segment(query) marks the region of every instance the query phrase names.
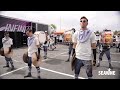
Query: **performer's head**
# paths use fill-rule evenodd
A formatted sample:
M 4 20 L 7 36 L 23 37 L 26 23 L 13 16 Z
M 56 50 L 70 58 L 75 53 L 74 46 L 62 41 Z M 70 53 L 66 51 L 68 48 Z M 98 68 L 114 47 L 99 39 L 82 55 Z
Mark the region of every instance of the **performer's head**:
M 87 27 L 88 23 L 88 19 L 84 16 L 80 18 L 80 25 L 82 29 L 88 28 Z
M 75 34 L 76 29 L 75 31 L 75 28 L 72 28 L 72 29 Z
M 48 33 L 49 32 L 45 31 L 45 34 L 48 35 Z
M 26 35 L 29 37 L 30 37 L 34 34 L 33 33 L 32 29 L 27 29 L 26 31 Z
M 5 32 L 4 35 L 5 37 L 9 37 L 9 32 Z

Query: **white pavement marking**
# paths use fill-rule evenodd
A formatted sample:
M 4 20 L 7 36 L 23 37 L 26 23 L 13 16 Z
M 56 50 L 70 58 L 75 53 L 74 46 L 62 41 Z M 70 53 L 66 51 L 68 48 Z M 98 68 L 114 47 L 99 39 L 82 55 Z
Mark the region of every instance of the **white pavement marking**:
M 51 58 L 54 58 L 60 55 L 67 53 L 68 52 L 64 52 L 62 53 L 61 53 L 53 57 L 49 57 Z M 43 59 L 45 60 L 41 60 L 44 61 L 48 61 L 50 59 Z
M 25 66 L 20 68 L 19 68 L 15 70 L 5 73 L 0 75 L 0 77 L 7 75 L 14 72 L 25 68 L 29 66 Z
M 120 61 L 112 61 L 110 62 L 120 63 Z M 101 60 L 104 61 L 109 61 L 107 60 Z
M 109 53 L 112 54 L 116 54 L 120 55 L 120 53 Z
M 41 66 L 41 69 L 51 72 L 59 74 L 66 76 L 73 77 L 74 79 L 74 75 L 72 75 L 60 72 L 49 69 L 43 68 Z M 86 79 L 88 78 L 79 77 L 79 79 Z
M 120 61 L 112 61 L 111 59 L 111 62 L 118 63 L 120 63 Z M 107 60 L 103 60 L 101 61 L 108 62 L 108 60 Z M 97 61 L 98 61 L 98 60 L 97 59 Z

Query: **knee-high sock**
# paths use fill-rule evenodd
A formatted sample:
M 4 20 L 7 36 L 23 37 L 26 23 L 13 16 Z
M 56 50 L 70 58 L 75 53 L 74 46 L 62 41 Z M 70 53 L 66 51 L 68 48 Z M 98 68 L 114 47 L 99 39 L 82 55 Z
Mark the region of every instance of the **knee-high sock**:
M 7 66 L 9 66 L 9 60 L 5 55 L 6 65 Z
M 9 58 L 9 63 L 10 61 L 11 66 L 13 66 L 13 62 L 12 58 Z
M 40 76 L 40 67 L 36 67 L 38 76 Z

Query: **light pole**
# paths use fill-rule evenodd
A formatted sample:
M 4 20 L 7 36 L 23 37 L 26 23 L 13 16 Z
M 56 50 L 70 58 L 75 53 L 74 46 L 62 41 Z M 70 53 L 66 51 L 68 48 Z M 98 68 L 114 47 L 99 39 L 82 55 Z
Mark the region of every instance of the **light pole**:
M 60 17 L 60 32 L 61 30 L 61 15 Z

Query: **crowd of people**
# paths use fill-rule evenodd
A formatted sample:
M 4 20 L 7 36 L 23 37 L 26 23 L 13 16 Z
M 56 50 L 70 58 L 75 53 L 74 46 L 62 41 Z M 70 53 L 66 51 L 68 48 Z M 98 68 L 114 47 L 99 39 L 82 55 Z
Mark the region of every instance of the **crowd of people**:
M 100 67 L 100 63 L 104 54 L 105 53 L 107 57 L 109 65 L 109 68 L 113 69 L 111 62 L 110 50 L 112 41 L 106 42 L 105 42 L 103 37 L 102 36 L 98 38 L 97 39 L 97 35 L 95 35 L 94 31 L 88 28 L 87 27 L 88 23 L 88 19 L 84 16 L 80 18 L 80 30 L 75 30 L 74 28 L 72 29 L 74 32 L 70 43 L 69 44 L 68 55 L 68 59 L 66 59 L 66 62 L 68 62 L 71 60 L 72 60 L 71 62 L 74 67 L 75 80 L 76 79 L 78 79 L 78 75 L 79 77 L 81 67 L 86 66 L 86 73 L 88 77 L 88 79 L 92 79 L 93 75 L 92 71 L 93 66 L 95 66 Z M 47 31 L 45 31 L 46 39 L 46 40 L 43 45 L 40 45 L 38 38 L 35 37 L 31 29 L 27 29 L 29 30 L 26 30 L 26 34 L 28 37 L 27 42 L 28 40 L 28 62 L 27 60 L 28 66 L 28 75 L 25 76 L 25 78 L 27 77 L 31 77 L 32 75 L 31 73 L 33 60 L 39 61 L 41 59 L 40 57 L 40 53 L 41 47 L 43 47 L 44 55 L 44 59 L 47 59 L 47 52 L 48 50 L 52 50 L 52 51 L 57 48 L 56 47 L 55 45 L 59 42 L 58 41 L 62 42 L 63 41 L 63 37 L 62 36 L 58 37 L 58 36 L 53 34 L 53 33 L 49 35 Z M 11 56 L 12 51 L 12 47 L 13 43 L 11 38 L 9 37 L 9 33 L 7 32 L 5 32 L 5 36 L 2 40 L 3 45 L 4 55 L 6 62 L 6 66 L 3 67 L 9 67 L 9 62 L 11 65 L 11 70 L 14 70 L 14 65 Z M 120 51 L 120 35 L 117 35 L 116 38 L 116 48 L 119 49 L 119 53 Z M 38 65 L 36 65 L 37 73 L 39 79 L 41 78 L 40 75 L 40 66 Z M 99 59 L 97 63 L 96 61 L 96 55 L 97 51 L 96 50 L 100 51 L 99 52 Z M 72 55 L 72 59 L 70 59 L 71 53 Z M 73 65 L 73 61 L 74 59 L 75 63 Z

